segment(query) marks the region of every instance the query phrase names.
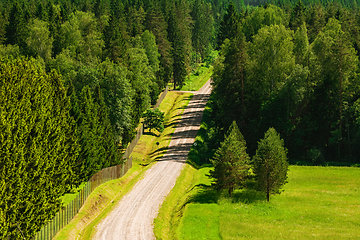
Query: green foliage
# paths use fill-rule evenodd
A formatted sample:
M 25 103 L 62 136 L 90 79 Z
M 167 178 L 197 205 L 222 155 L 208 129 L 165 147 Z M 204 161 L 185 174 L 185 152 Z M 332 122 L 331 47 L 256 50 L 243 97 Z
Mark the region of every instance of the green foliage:
M 276 6 L 269 4 L 266 8 L 264 7 L 259 7 L 257 8 L 243 20 L 242 25 L 242 32 L 245 34 L 247 41 L 251 41 L 254 35 L 259 34 L 258 33 L 260 29 L 266 26 L 277 25 L 287 25 L 286 19 L 287 19 L 286 15 L 282 9 Z
M 29 30 L 29 35 L 27 39 L 26 38 L 26 43 L 29 50 L 33 55 L 35 57 L 39 56 L 45 60 L 49 60 L 51 57 L 53 39 L 50 36 L 50 32 L 48 28 L 48 24 L 46 22 L 36 19 L 35 18 L 31 24 L 30 23 Z
M 256 149 L 256 154 L 253 159 L 253 169 L 258 186 L 259 190 L 265 193 L 267 197 L 267 201 L 269 202 L 270 194 L 279 194 L 281 193 L 280 189 L 287 181 L 288 164 L 287 159 L 287 150 L 284 146 L 284 142 L 274 128 L 270 128 L 265 134 L 264 139 L 259 140 L 257 151 Z
M 46 74 L 35 60 L 16 59 L 11 61 L 5 60 L 0 60 L 0 93 L 2 101 L 0 108 L 0 143 L 1 189 L 0 194 L 1 224 L 0 238 L 5 239 L 9 236 L 12 239 L 21 239 L 16 224 L 22 229 L 26 239 L 30 239 L 40 228 L 44 224 L 54 216 L 61 206 L 59 199 L 76 181 L 74 169 L 78 155 L 78 145 L 75 133 L 74 120 L 69 116 L 70 102 L 66 95 L 66 91 L 61 82 L 61 77 L 55 72 Z
M 236 10 L 233 2 L 231 2 L 228 6 L 227 11 L 223 18 L 222 22 L 220 24 L 219 32 L 217 38 L 219 47 L 223 44 L 225 39 L 231 39 L 238 34 L 239 22 L 237 12 Z
M 162 112 L 158 109 L 152 110 L 153 109 L 149 109 L 143 114 L 144 120 L 144 126 L 145 124 L 146 128 L 149 128 L 149 132 L 151 132 L 152 129 L 156 129 L 157 131 L 162 132 L 164 131 L 164 113 Z
M 250 159 L 246 151 L 246 143 L 242 135 L 237 126 L 235 120 L 230 127 L 224 141 L 220 143 L 220 146 L 215 153 L 213 158 L 210 160 L 214 166 L 214 170 L 210 170 L 210 177 L 214 178 L 214 182 L 213 184 L 217 190 L 227 189 L 230 197 L 236 186 L 243 187 L 246 179 L 248 178 L 250 166 Z

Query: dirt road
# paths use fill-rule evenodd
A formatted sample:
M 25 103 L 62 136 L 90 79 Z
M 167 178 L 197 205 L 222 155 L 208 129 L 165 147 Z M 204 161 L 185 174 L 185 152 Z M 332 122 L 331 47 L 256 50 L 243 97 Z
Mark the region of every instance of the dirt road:
M 211 92 L 210 85 L 210 80 L 199 91 L 195 92 L 193 97 L 183 114 L 181 120 L 178 124 L 171 141 L 167 152 L 162 159 L 146 172 L 144 179 L 137 183 L 128 195 L 125 195 L 113 212 L 97 226 L 97 230 L 96 239 L 101 240 L 146 240 L 155 239 L 153 232 L 153 219 L 157 216 L 159 208 L 166 196 L 174 186 L 177 178 L 179 175 L 198 130 L 201 122 L 203 110 Z

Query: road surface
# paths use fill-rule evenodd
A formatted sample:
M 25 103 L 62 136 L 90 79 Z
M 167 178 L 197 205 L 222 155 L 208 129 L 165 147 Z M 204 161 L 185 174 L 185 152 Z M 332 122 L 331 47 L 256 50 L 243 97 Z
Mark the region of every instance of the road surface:
M 96 239 L 101 240 L 146 240 L 155 239 L 153 231 L 153 221 L 156 216 L 161 205 L 167 195 L 173 187 L 187 158 L 188 153 L 200 126 L 201 121 L 204 108 L 211 91 L 209 80 L 199 91 L 195 92 L 193 97 L 184 111 L 181 119 L 176 128 L 167 152 L 162 159 L 146 172 L 145 177 L 137 183 L 131 191 L 119 202 L 117 206 L 97 227 Z

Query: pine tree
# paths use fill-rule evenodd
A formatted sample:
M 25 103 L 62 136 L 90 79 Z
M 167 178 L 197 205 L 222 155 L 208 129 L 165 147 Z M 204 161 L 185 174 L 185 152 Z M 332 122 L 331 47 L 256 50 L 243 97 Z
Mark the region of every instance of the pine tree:
M 253 166 L 255 177 L 257 181 L 258 185 L 258 189 L 266 194 L 267 201 L 269 202 L 270 194 L 279 194 L 281 193 L 280 189 L 287 181 L 288 164 L 287 159 L 287 150 L 284 146 L 284 142 L 274 128 L 269 128 L 269 130 L 265 133 L 265 137 L 259 141 L 257 151 L 256 149 L 256 154 L 253 159 Z
M 211 161 L 214 166 L 214 170 L 210 170 L 210 177 L 214 178 L 214 182 L 213 184 L 217 190 L 227 189 L 230 197 L 231 197 L 232 193 L 236 186 L 240 186 L 241 187 L 245 185 L 245 181 L 249 175 L 250 163 L 250 159 L 246 151 L 246 143 L 242 135 L 237 126 L 235 120 L 231 125 L 223 142 L 221 142 L 220 147 L 216 151 L 213 158 Z

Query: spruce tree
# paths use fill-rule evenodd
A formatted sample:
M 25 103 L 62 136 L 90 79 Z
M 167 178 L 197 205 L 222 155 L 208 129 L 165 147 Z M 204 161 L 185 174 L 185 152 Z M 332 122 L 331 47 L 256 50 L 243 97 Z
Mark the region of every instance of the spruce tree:
M 284 146 L 284 142 L 274 128 L 269 128 L 269 130 L 265 133 L 265 137 L 259 141 L 257 151 L 256 149 L 256 154 L 253 159 L 253 166 L 255 177 L 257 181 L 258 185 L 258 189 L 266 194 L 267 201 L 269 202 L 270 194 L 279 194 L 281 193 L 280 189 L 287 181 L 288 164 L 287 159 L 287 150 Z
M 213 186 L 218 190 L 227 189 L 230 197 L 231 197 L 232 193 L 236 186 L 240 186 L 241 187 L 245 186 L 245 181 L 249 175 L 250 163 L 250 159 L 246 151 L 246 143 L 243 136 L 239 130 L 235 121 L 233 121 L 225 137 L 224 141 L 220 143 L 220 147 L 216 151 L 213 158 L 211 161 L 214 166 L 214 170 L 210 170 L 210 177 L 214 178 Z

